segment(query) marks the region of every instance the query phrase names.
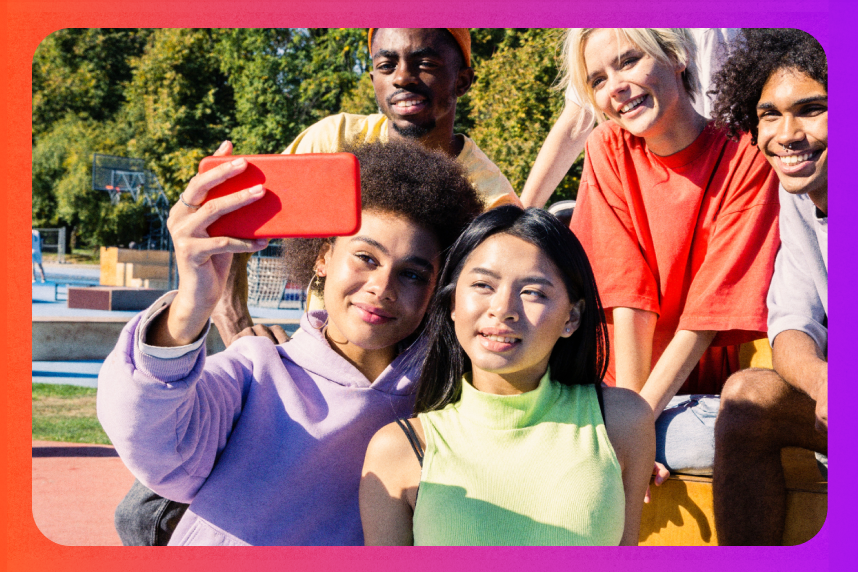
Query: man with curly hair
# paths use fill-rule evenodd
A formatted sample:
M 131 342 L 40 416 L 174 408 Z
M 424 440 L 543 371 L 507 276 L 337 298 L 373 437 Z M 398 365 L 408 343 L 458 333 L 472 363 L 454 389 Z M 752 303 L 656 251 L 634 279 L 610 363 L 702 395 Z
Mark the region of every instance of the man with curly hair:
M 717 94 L 714 117 L 734 133 L 750 132 L 780 180 L 780 234 L 782 242 L 768 296 L 768 337 L 773 347 L 773 369 L 747 369 L 734 374 L 723 387 L 720 413 L 716 425 L 716 450 L 713 489 L 717 536 L 721 545 L 777 545 L 783 542 L 786 513 L 786 491 L 780 454 L 783 447 L 799 447 L 816 451 L 822 473 L 827 477 L 827 367 L 827 61 L 823 49 L 812 36 L 795 29 L 744 29 L 737 47 L 716 78 Z

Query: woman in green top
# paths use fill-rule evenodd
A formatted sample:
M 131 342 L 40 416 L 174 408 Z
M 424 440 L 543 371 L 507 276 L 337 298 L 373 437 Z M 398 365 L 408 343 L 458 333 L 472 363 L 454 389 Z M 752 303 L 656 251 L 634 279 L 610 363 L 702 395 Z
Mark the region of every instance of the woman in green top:
M 507 206 L 488 211 L 473 222 L 453 246 L 425 326 L 430 348 L 419 384 L 415 419 L 381 428 L 368 446 L 360 492 L 360 506 L 366 544 L 381 545 L 637 545 L 642 505 L 654 458 L 655 446 L 651 408 L 633 391 L 601 386 L 608 356 L 605 320 L 592 272 L 581 245 L 570 230 L 545 211 Z

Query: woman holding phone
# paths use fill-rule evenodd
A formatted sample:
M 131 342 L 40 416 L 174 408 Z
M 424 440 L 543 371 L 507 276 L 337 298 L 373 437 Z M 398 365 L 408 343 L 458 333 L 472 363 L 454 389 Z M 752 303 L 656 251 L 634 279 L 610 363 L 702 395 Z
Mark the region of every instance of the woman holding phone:
M 653 413 L 640 396 L 628 390 L 601 387 L 608 355 L 604 318 L 591 269 L 579 241 L 556 218 L 542 210 L 503 206 L 479 216 L 453 246 L 439 282 L 425 330 L 429 351 L 419 382 L 415 419 L 386 426 L 370 441 L 361 482 L 360 503 L 366 543 L 381 545 L 611 545 L 637 544 L 644 493 L 654 458 Z
M 307 314 L 290 342 L 276 346 L 264 337 L 243 337 L 219 354 L 207 357 L 203 348 L 211 312 L 219 299 L 234 253 L 260 250 L 268 242 L 208 236 L 205 228 L 222 215 L 258 200 L 265 190 L 252 188 L 202 204 L 210 188 L 248 168 L 241 158 L 194 177 L 171 212 L 168 224 L 175 243 L 180 286 L 130 322 L 100 373 L 98 398 L 99 418 L 124 462 L 145 485 L 167 498 L 191 504 L 170 540 L 173 545 L 354 545 L 363 543 L 357 500 L 361 466 L 368 441 L 379 428 L 412 412 L 414 387 L 425 347 L 415 343 L 446 249 L 482 207 L 478 197 L 453 160 L 411 144 L 370 144 L 354 151 L 361 163 L 362 225 L 356 236 L 290 242 L 288 262 L 294 275 L 313 276 L 310 287 L 324 297 L 326 310 Z M 223 144 L 215 155 L 230 154 L 231 144 Z

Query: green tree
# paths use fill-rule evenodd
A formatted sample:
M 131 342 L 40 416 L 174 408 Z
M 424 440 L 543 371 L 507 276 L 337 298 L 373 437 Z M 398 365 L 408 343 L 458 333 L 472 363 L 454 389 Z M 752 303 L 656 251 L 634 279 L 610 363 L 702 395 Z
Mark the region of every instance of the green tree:
M 222 31 L 215 50 L 234 93 L 236 112 L 236 126 L 229 134 L 240 153 L 277 153 L 287 146 L 302 130 L 325 116 L 342 111 L 360 112 L 351 105 L 343 105 L 344 98 L 359 99 L 353 94 L 368 68 L 368 53 L 364 29 L 246 29 Z
M 361 75 L 356 85 L 348 92 L 343 97 L 340 108 L 342 112 L 366 115 L 380 112 L 376 101 L 374 88 L 368 71 Z
M 33 152 L 33 226 L 66 226 L 80 239 L 77 245 L 94 247 L 100 244 L 114 244 L 106 241 L 105 231 L 113 224 L 114 208 L 107 193 L 92 191 L 92 153 L 121 154 L 124 147 L 123 138 L 113 122 L 100 123 L 90 119 L 82 119 L 70 114 L 37 139 Z M 132 233 L 140 226 L 125 222 L 123 228 L 132 235 L 126 240 L 139 240 L 140 236 Z
M 305 127 L 327 116 L 341 111 L 343 98 L 356 89 L 360 89 L 359 80 L 370 70 L 370 62 L 366 30 L 362 28 L 324 28 L 307 30 L 308 40 L 306 52 L 306 62 L 300 71 L 301 83 L 300 95 L 302 103 L 308 110 L 305 120 Z
M 132 78 L 126 89 L 127 103 L 122 112 L 122 119 L 133 134 L 127 144 L 128 156 L 143 158 L 148 166 L 157 176 L 170 200 L 175 201 L 195 172 L 198 161 L 217 148 L 235 126 L 235 102 L 232 88 L 214 50 L 221 33 L 215 30 L 159 29 L 150 36 L 144 54 L 131 58 Z
M 111 209 L 108 195 L 91 191 L 92 152 L 124 154 L 127 135 L 114 120 L 126 102 L 124 84 L 132 76 L 128 58 L 141 53 L 150 30 L 73 29 L 58 31 L 44 40 L 33 58 L 33 222 L 35 226 L 64 226 L 72 230 L 72 236 L 99 237 Z
M 470 120 L 474 124 L 468 133 L 506 175 L 516 191 L 520 192 L 541 146 L 562 109 L 563 96 L 551 88 L 557 76 L 557 60 L 560 31 L 552 29 L 530 29 L 522 31 L 512 30 L 502 35 L 495 31 L 485 36 L 492 41 L 499 39 L 499 45 L 488 58 L 475 62 L 478 81 L 469 94 Z M 552 197 L 552 201 L 575 197 L 580 179 L 582 160 L 580 156 Z M 475 32 L 474 37 L 483 37 L 483 32 Z
M 520 46 L 522 34 L 528 29 L 496 28 L 476 28 L 471 30 L 471 64 L 475 71 L 475 81 L 471 90 L 464 97 L 460 98 L 457 104 L 455 127 L 456 132 L 468 133 L 475 127 L 475 115 L 472 111 L 472 96 L 481 91 L 487 80 L 481 76 L 480 70 L 494 55 L 498 51 L 502 49 L 515 49 Z
M 302 123 L 298 117 L 303 115 L 298 95 L 300 80 L 296 71 L 304 41 L 300 31 L 284 29 L 235 29 L 220 31 L 215 49 L 221 70 L 233 91 L 235 106 L 235 123 L 229 134 L 238 154 L 279 153 L 300 130 Z
M 45 38 L 34 55 L 33 66 L 33 137 L 37 137 L 70 114 L 85 119 L 104 121 L 112 119 L 126 101 L 124 87 L 131 77 L 129 58 L 142 53 L 151 30 L 141 29 L 62 29 Z

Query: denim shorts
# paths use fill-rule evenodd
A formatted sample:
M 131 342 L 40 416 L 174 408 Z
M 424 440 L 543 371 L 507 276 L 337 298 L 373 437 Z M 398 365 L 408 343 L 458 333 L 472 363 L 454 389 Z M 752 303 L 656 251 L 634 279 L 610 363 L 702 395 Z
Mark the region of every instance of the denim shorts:
M 720 395 L 677 395 L 672 399 L 656 421 L 656 459 L 672 472 L 699 475 L 711 475 L 714 462 L 714 432 L 715 422 L 720 406 Z

